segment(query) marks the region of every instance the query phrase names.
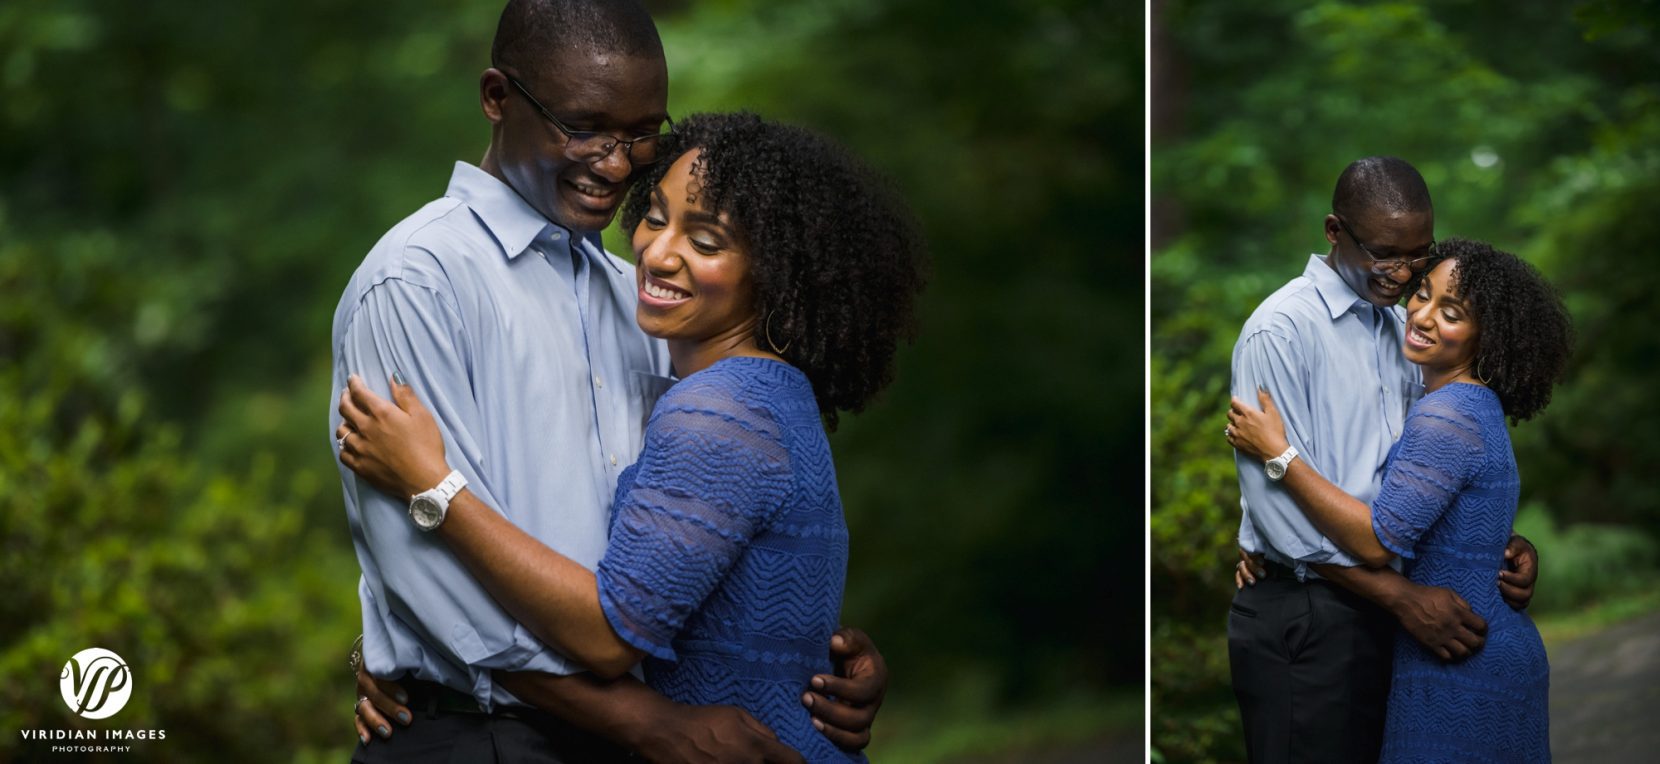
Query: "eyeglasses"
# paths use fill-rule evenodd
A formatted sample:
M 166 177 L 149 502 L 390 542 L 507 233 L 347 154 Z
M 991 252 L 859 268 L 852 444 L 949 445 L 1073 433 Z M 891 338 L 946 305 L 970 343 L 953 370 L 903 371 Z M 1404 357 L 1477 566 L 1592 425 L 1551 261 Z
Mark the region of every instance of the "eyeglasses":
M 1342 229 L 1371 260 L 1371 267 L 1374 272 L 1383 275 L 1394 275 L 1404 266 L 1414 273 L 1420 270 L 1426 262 L 1433 257 L 1436 244 L 1433 238 L 1425 250 L 1428 254 L 1415 258 L 1393 257 L 1380 257 L 1358 238 L 1348 226 L 1342 217 L 1334 212 L 1332 216 L 1337 219 Z
M 619 146 L 623 147 L 624 154 L 633 166 L 641 167 L 653 164 L 664 154 L 663 147 L 673 134 L 673 121 L 665 116 L 669 131 L 625 140 L 601 132 L 574 130 L 566 126 L 533 96 L 519 80 L 508 74 L 507 80 L 541 112 L 542 116 L 556 127 L 566 138 L 564 150 L 567 158 L 591 164 L 607 158 Z

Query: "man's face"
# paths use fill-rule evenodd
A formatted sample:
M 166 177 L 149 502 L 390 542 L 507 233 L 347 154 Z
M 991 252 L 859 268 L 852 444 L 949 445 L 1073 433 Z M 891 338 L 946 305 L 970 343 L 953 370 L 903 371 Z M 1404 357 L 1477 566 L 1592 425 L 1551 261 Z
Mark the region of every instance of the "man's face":
M 1433 211 L 1364 210 L 1351 218 L 1328 215 L 1325 222 L 1326 235 L 1333 248 L 1330 263 L 1341 279 L 1362 298 L 1379 307 L 1390 307 L 1399 303 L 1406 283 L 1412 278 L 1412 268 L 1405 265 L 1390 268 L 1390 261 L 1413 260 L 1427 256 L 1433 243 Z
M 507 94 L 499 103 L 498 161 L 506 183 L 545 217 L 576 232 L 601 230 L 611 221 L 635 168 L 621 144 L 600 160 L 571 158 L 568 137 L 514 86 L 503 82 Z M 664 59 L 572 50 L 553 56 L 535 71 L 509 71 L 541 105 L 569 130 L 601 132 L 623 140 L 659 133 L 666 123 L 667 75 Z

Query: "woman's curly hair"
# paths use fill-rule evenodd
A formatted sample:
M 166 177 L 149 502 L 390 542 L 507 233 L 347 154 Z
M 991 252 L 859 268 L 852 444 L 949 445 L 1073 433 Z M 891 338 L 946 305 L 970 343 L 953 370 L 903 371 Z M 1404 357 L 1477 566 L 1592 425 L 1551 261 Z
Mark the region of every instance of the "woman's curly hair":
M 755 338 L 761 348 L 784 348 L 781 356 L 808 376 L 827 427 L 834 431 L 840 411 L 857 413 L 891 380 L 898 342 L 914 337 L 914 305 L 924 282 L 925 259 L 921 237 L 909 211 L 887 182 L 834 142 L 801 128 L 763 120 L 750 112 L 726 114 L 695 114 L 676 124 L 668 154 L 641 172 L 621 206 L 622 226 L 632 233 L 648 211 L 651 192 L 678 158 L 693 149 L 702 149 L 693 169 L 693 190 L 710 209 L 726 213 L 748 253 L 757 311 Z
M 1482 242 L 1457 238 L 1438 242 L 1427 264 L 1408 285 L 1408 294 L 1416 293 L 1425 275 L 1446 259 L 1458 261 L 1452 291 L 1464 300 L 1479 330 L 1472 372 L 1498 395 L 1504 412 L 1514 424 L 1532 418 L 1548 405 L 1554 385 L 1563 380 L 1574 343 L 1572 322 L 1557 292 L 1531 264 Z

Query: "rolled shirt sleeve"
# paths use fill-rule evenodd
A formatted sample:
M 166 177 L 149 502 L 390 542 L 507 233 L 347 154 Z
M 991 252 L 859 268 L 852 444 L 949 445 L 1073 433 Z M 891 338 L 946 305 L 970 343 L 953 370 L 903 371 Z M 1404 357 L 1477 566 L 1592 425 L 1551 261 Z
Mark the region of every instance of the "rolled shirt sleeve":
M 540 642 L 500 607 L 436 535 L 421 532 L 408 517 L 407 499 L 384 495 L 341 464 L 341 473 L 354 544 L 364 573 L 366 632 L 372 631 L 370 607 L 380 619 L 392 619 L 418 636 L 421 645 L 437 649 L 448 667 L 434 667 L 437 673 L 464 673 L 476 699 L 486 707 L 506 693 L 491 686 L 490 670 L 530 670 L 567 674 L 579 669 Z M 480 440 L 482 416 L 472 394 L 469 350 L 459 315 L 440 284 L 424 284 L 402 278 L 388 278 L 365 291 L 346 325 L 335 350 L 334 395 L 337 401 L 349 374 L 357 374 L 378 394 L 389 397 L 389 377 L 399 371 L 432 413 L 445 439 L 447 463 L 466 477 L 469 490 L 488 506 L 502 508 L 483 468 Z M 397 656 L 397 665 L 432 665 L 416 656 Z M 341 421 L 340 413 L 331 406 L 331 434 Z M 441 675 L 424 678 L 441 682 Z
M 1321 444 L 1313 440 L 1312 406 L 1308 396 L 1307 365 L 1319 359 L 1309 359 L 1295 338 L 1266 327 L 1241 338 L 1233 363 L 1231 394 L 1255 406 L 1258 386 L 1268 389 L 1283 419 L 1288 441 L 1308 463 L 1324 474 L 1330 474 L 1330 467 L 1323 466 Z M 1253 552 L 1273 551 L 1287 558 L 1281 561 L 1295 568 L 1299 577 L 1306 575 L 1306 565 L 1327 563 L 1353 567 L 1360 562 L 1337 547 L 1308 520 L 1284 486 L 1267 478 L 1262 461 L 1236 451 L 1235 458 L 1241 492 L 1242 518 L 1240 536 L 1241 547 Z

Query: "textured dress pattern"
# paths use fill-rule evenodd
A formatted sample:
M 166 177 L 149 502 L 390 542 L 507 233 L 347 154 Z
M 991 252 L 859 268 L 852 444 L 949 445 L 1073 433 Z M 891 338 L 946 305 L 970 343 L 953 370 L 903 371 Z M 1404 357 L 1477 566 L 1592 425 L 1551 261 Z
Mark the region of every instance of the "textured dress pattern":
M 1530 617 L 1505 605 L 1496 585 L 1517 507 L 1520 481 L 1500 403 L 1493 391 L 1478 385 L 1453 383 L 1423 397 L 1410 412 L 1402 437 L 1390 454 L 1382 489 L 1373 506 L 1373 527 L 1381 544 L 1408 561 L 1404 571 L 1414 583 L 1451 589 L 1463 597 L 1488 624 L 1487 644 L 1467 661 L 1444 663 L 1403 632 L 1397 636 L 1382 762 L 1549 762 L 1547 713 L 1549 669 L 1542 641 Z
M 607 549 L 596 570 L 601 605 L 611 625 L 625 641 L 648 654 L 644 662 L 647 683 L 674 701 L 692 704 L 729 704 L 744 708 L 810 761 L 864 761 L 863 755 L 843 753 L 814 728 L 800 698 L 813 674 L 831 672 L 827 643 L 838 624 L 845 577 L 848 538 L 828 443 L 810 383 L 798 369 L 780 362 L 756 358 L 728 358 L 682 380 L 661 397 L 648 422 L 641 459 L 620 476 Z

